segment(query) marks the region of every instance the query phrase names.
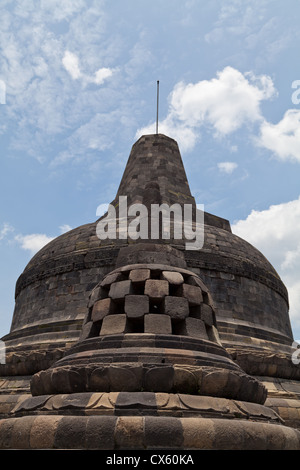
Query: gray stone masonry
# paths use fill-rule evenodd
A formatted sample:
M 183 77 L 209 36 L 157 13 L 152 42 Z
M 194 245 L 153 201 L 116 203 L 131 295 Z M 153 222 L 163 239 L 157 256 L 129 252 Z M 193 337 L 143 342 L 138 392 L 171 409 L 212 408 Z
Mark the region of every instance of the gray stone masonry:
M 107 299 L 98 300 L 94 305 L 92 311 L 92 320 L 95 322 L 102 320 L 105 316 L 112 312 L 113 304 L 112 300 L 109 298 L 105 298 Z
M 189 317 L 184 320 L 184 321 L 181 326 L 181 329 L 180 334 L 208 340 L 207 332 L 203 321 L 199 319 Z
M 208 305 L 203 303 L 202 305 L 201 303 L 201 318 L 207 325 L 212 326 L 213 326 L 214 322 L 213 317 L 213 313 L 212 308 Z
M 198 286 L 195 286 L 186 284 L 182 284 L 179 289 L 180 289 L 180 294 L 188 300 L 189 304 L 195 306 L 199 305 L 203 302 L 203 298 L 201 290 Z
M 127 315 L 128 318 L 133 319 L 142 319 L 144 315 L 149 313 L 149 297 L 146 295 L 127 295 L 125 298 L 125 303 L 124 310 Z
M 162 278 L 166 280 L 171 284 L 178 285 L 180 285 L 184 283 L 184 279 L 181 273 L 172 271 L 163 271 L 162 274 Z
M 187 299 L 186 298 L 171 296 L 166 296 L 164 300 L 164 312 L 165 314 L 170 316 L 174 321 L 178 320 L 182 320 L 189 316 L 189 304 Z
M 123 334 L 127 332 L 128 332 L 127 322 L 127 318 L 125 314 L 118 314 L 114 315 L 110 315 L 106 316 L 103 320 L 101 329 L 100 334 L 100 336 L 118 334 Z
M 130 272 L 129 279 L 135 284 L 143 284 L 146 280 L 150 279 L 150 269 L 135 269 Z
M 123 300 L 125 296 L 133 293 L 131 280 L 123 280 L 125 281 L 121 281 L 112 283 L 110 289 L 109 293 L 109 297 L 116 301 L 121 300 Z
M 170 317 L 166 315 L 156 314 L 149 314 L 144 316 L 144 332 L 146 333 L 161 334 L 172 334 L 172 328 L 171 319 Z
M 149 296 L 150 299 L 154 301 L 158 301 L 158 302 L 163 300 L 163 298 L 169 294 L 169 285 L 168 281 L 164 280 L 154 280 L 150 279 L 152 280 L 147 280 L 145 284 L 145 294 Z

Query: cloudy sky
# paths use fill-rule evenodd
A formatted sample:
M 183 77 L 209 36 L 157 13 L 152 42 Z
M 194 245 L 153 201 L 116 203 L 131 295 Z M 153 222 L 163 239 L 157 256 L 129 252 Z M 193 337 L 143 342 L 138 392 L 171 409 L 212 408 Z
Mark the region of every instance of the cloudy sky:
M 132 145 L 141 134 L 155 132 L 156 104 L 156 80 L 160 81 L 159 131 L 178 140 L 193 196 L 207 211 L 230 220 L 234 232 L 260 249 L 278 271 L 289 290 L 291 319 L 295 339 L 300 340 L 300 36 L 299 24 L 300 4 L 297 0 L 109 0 L 0 0 L 0 134 L 1 152 L 0 191 L 1 195 L 0 232 L 0 337 L 9 332 L 14 305 L 14 283 L 34 253 L 51 239 L 70 229 L 95 220 L 98 205 L 113 201 Z

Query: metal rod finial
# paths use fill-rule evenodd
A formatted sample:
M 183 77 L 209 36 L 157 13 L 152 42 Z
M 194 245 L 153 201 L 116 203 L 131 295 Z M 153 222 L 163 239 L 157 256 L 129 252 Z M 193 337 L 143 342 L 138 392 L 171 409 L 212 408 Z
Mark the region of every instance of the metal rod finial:
M 157 109 L 156 124 L 156 134 L 158 134 L 158 122 L 159 106 L 159 80 L 157 80 Z

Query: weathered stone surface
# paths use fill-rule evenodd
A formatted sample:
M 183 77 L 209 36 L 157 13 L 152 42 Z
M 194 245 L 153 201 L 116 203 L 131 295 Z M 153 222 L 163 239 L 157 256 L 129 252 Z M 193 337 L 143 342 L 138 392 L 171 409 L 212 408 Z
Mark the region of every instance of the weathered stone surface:
M 201 289 L 197 286 L 186 284 L 182 284 L 179 288 L 179 292 L 183 297 L 187 298 L 188 301 L 190 305 L 195 306 L 199 305 L 203 302 L 203 298 Z
M 114 436 L 116 423 L 118 418 L 113 416 L 103 416 L 100 420 L 98 416 L 91 416 L 86 419 L 86 423 L 84 423 L 86 429 L 85 448 L 90 449 L 100 449 L 105 450 L 114 448 L 115 444 Z
M 208 339 L 207 333 L 204 322 L 200 319 L 188 317 L 184 321 L 180 326 L 181 327 L 179 335 L 180 334 L 195 337 L 197 338 Z
M 186 318 L 189 314 L 189 304 L 187 299 L 182 297 L 168 296 L 166 296 L 164 300 L 164 313 L 170 316 L 174 321 L 178 320 L 182 320 Z
M 143 283 L 148 279 L 150 279 L 150 269 L 132 269 L 130 273 L 129 278 L 132 282 L 138 284 Z
M 171 334 L 172 332 L 171 318 L 167 315 L 157 314 L 149 314 L 144 316 L 144 332 L 146 333 L 167 334 Z
M 170 392 L 173 386 L 174 372 L 174 368 L 166 366 L 161 367 L 157 367 L 153 367 L 146 372 L 145 377 L 145 386 L 147 390 L 154 390 L 158 392 Z
M 150 279 L 152 280 L 147 280 L 145 284 L 145 294 L 148 295 L 151 300 L 156 301 L 160 301 L 166 296 L 169 294 L 169 285 L 168 281 L 164 280 L 154 280 Z
M 108 275 L 103 279 L 100 285 L 102 287 L 107 287 L 111 285 L 113 283 L 120 281 L 122 278 L 122 273 L 119 272 L 115 272 Z
M 145 422 L 145 437 L 150 447 L 159 445 L 162 448 L 169 448 L 171 444 L 173 448 L 180 448 L 183 444 L 183 432 L 181 423 L 178 419 L 174 418 L 164 417 L 160 417 L 158 422 L 156 418 L 148 416 Z
M 54 416 L 49 419 L 49 416 L 45 416 L 41 415 L 36 417 L 31 428 L 30 435 L 30 448 L 35 449 L 51 449 L 53 446 L 55 433 L 58 425 L 58 423 L 61 417 L 56 417 Z
M 107 296 L 107 294 L 102 287 L 98 285 L 98 286 L 93 289 L 90 296 L 89 300 L 88 307 L 92 307 L 96 301 Z
M 125 312 L 129 318 L 135 319 L 142 318 L 145 314 L 149 313 L 149 297 L 146 295 L 127 295 L 125 298 L 125 304 L 124 308 Z
M 81 334 L 79 340 L 81 341 L 89 337 L 90 337 L 91 334 L 93 330 L 93 321 L 90 321 L 83 325 L 81 332 Z
M 94 305 L 92 311 L 92 321 L 95 322 L 102 320 L 104 317 L 113 311 L 113 302 L 111 298 L 105 298 L 107 299 L 98 300 Z
M 114 438 L 116 447 L 121 449 L 136 448 L 143 448 L 144 442 L 143 432 L 144 422 L 144 417 L 133 416 L 131 417 L 119 417 L 115 429 Z
M 116 301 L 118 301 L 123 300 L 125 296 L 130 294 L 133 293 L 132 286 L 132 284 L 130 280 L 123 280 L 125 281 L 121 281 L 113 283 L 111 285 L 109 293 L 109 297 Z
M 117 314 L 115 315 L 109 315 L 104 318 L 100 332 L 100 336 L 125 333 L 128 331 L 127 318 L 125 314 Z
M 163 271 L 162 274 L 162 278 L 168 281 L 170 284 L 179 285 L 183 284 L 184 280 L 184 279 L 181 273 L 173 271 Z
M 201 304 L 201 318 L 207 325 L 212 326 L 214 325 L 214 320 L 212 308 L 208 305 L 204 304 Z

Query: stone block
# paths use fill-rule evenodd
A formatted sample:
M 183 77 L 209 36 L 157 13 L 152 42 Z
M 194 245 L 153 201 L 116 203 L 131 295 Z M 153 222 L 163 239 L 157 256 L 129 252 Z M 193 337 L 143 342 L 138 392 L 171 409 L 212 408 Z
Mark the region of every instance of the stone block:
M 145 436 L 145 440 L 150 448 L 164 448 L 168 449 L 170 447 L 170 443 L 172 443 L 172 448 L 182 448 L 183 444 L 183 430 L 181 422 L 177 419 L 172 417 L 166 417 L 162 416 L 158 418 L 159 417 L 146 416 L 144 422 Z
M 88 307 L 91 307 L 97 300 L 107 298 L 107 290 L 102 287 L 98 286 L 96 287 L 94 287 L 90 295 L 89 300 Z
M 123 334 L 127 332 L 128 332 L 127 318 L 125 314 L 116 314 L 114 315 L 109 315 L 105 317 L 104 317 L 102 325 L 100 332 L 100 336 L 118 334 Z
M 149 313 L 149 297 L 146 295 L 127 295 L 125 298 L 125 303 L 124 310 L 127 315 L 128 318 L 135 319 L 143 318 L 144 315 Z
M 95 322 L 102 320 L 105 316 L 113 312 L 113 302 L 111 298 L 107 298 L 97 301 L 94 305 L 92 311 L 92 321 Z
M 184 321 L 181 326 L 179 331 L 178 334 L 186 336 L 189 336 L 203 339 L 208 340 L 208 337 L 205 325 L 203 321 L 199 319 L 189 317 L 184 320 Z
M 215 342 L 221 346 L 223 346 L 222 345 L 217 328 L 213 325 L 212 326 L 208 326 L 207 331 L 208 336 L 209 340 Z
M 123 280 L 125 281 L 121 281 L 113 283 L 112 282 L 109 292 L 109 297 L 113 299 L 114 300 L 119 301 L 124 300 L 125 296 L 133 293 L 131 280 Z
M 144 420 L 142 416 L 136 416 L 124 417 L 120 416 L 118 419 L 115 431 L 114 439 L 117 449 L 126 449 L 143 448 L 143 436 Z
M 213 326 L 214 322 L 213 310 L 212 309 L 209 305 L 203 304 L 201 306 L 201 318 L 207 325 L 212 326 Z
M 30 434 L 30 447 L 33 449 L 51 449 L 53 446 L 55 433 L 59 422 L 62 419 L 61 416 L 42 416 L 36 416 L 31 429 Z
M 149 314 L 144 316 L 144 332 L 146 333 L 163 334 L 172 334 L 172 329 L 171 320 L 170 316 L 162 314 Z
M 166 296 L 164 300 L 164 313 L 172 318 L 172 320 L 182 320 L 189 316 L 189 304 L 187 299 L 183 297 L 167 296 Z
M 84 325 L 83 325 L 80 336 L 79 341 L 82 341 L 88 338 L 92 335 L 93 327 L 94 325 L 92 321 L 88 322 Z
M 130 273 L 129 278 L 132 282 L 133 283 L 140 284 L 145 283 L 146 280 L 150 279 L 150 269 L 132 269 Z
M 145 286 L 145 294 L 149 296 L 150 300 L 154 301 L 158 301 L 158 302 L 163 300 L 163 298 L 169 294 L 169 285 L 168 281 L 164 280 L 151 280 L 151 279 L 146 281 Z
M 145 383 L 145 390 L 152 390 L 156 392 L 162 392 L 166 393 L 170 392 L 173 386 L 174 372 L 174 368 L 171 366 L 159 366 L 155 367 L 151 367 L 147 372 L 144 379 Z
M 189 304 L 193 306 L 200 305 L 203 301 L 202 291 L 201 291 L 200 287 L 192 285 L 184 284 L 182 284 L 179 288 L 179 292 L 181 296 L 186 298 L 188 300 Z
M 172 271 L 163 271 L 162 273 L 162 277 L 165 281 L 166 279 L 170 284 L 179 285 L 183 284 L 184 283 L 184 279 L 181 273 Z
M 109 287 L 111 284 L 122 280 L 123 276 L 122 273 L 118 272 L 116 272 L 114 273 L 108 274 L 102 281 L 100 285 L 102 287 Z

